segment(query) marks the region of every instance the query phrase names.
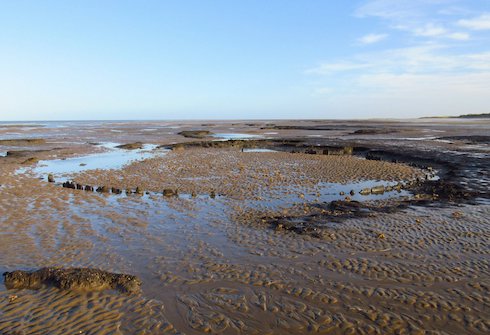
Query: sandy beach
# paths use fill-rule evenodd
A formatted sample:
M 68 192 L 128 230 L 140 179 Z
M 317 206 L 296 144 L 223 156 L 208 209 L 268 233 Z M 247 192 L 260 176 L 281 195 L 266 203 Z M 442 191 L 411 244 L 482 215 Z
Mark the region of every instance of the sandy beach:
M 489 120 L 420 119 L 403 121 L 297 121 L 85 122 L 0 125 L 0 156 L 0 271 L 35 270 L 48 266 L 92 268 L 138 276 L 142 283 L 142 292 L 127 295 L 116 290 L 62 290 L 48 285 L 38 290 L 10 290 L 0 284 L 0 334 L 415 334 L 487 334 L 490 328 L 490 199 L 488 191 L 490 180 Z M 104 165 L 115 156 L 126 157 L 121 166 Z M 185 137 L 180 131 L 208 131 L 195 137 Z M 138 142 L 144 145 L 123 149 L 116 146 Z M 50 168 L 55 182 L 47 181 Z M 74 189 L 62 184 L 73 181 Z

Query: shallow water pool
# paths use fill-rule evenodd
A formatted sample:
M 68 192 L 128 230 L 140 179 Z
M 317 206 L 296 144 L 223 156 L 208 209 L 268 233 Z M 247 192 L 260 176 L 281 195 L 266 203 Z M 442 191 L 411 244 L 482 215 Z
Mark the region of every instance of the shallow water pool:
M 279 152 L 276 150 L 268 149 L 264 148 L 245 148 L 244 147 L 243 152 Z
M 119 169 L 133 161 L 142 160 L 166 153 L 168 149 L 156 149 L 157 145 L 147 144 L 141 149 L 129 150 L 117 148 L 120 143 L 103 143 L 96 146 L 104 147 L 110 151 L 78 157 L 64 159 L 46 160 L 40 161 L 37 166 L 33 169 L 34 173 L 41 175 L 53 174 L 56 177 L 77 173 L 89 170 L 100 169 Z
M 237 133 L 219 133 L 212 135 L 213 137 L 228 140 L 238 140 L 249 139 L 260 138 L 263 136 L 253 134 Z

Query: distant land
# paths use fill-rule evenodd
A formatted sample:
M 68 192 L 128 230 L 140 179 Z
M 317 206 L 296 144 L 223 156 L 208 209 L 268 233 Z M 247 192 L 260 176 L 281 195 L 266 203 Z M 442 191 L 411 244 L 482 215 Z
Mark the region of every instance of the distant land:
M 425 117 L 421 117 L 421 119 L 436 118 L 490 118 L 490 113 L 483 113 L 479 114 L 467 114 L 456 116 L 435 116 Z
M 490 113 L 483 113 L 479 114 L 467 114 L 458 116 L 457 118 L 490 118 Z

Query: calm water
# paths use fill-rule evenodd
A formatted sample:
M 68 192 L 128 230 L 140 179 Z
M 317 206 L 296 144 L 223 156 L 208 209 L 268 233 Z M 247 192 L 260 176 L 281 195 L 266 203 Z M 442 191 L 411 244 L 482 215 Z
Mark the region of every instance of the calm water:
M 227 140 L 236 140 L 251 139 L 260 138 L 263 136 L 259 135 L 252 134 L 236 133 L 217 133 L 213 135 L 213 137 L 222 139 Z
M 65 159 L 47 160 L 40 161 L 33 171 L 37 174 L 44 176 L 50 173 L 57 177 L 73 174 L 87 170 L 102 169 L 119 169 L 133 161 L 142 160 L 164 154 L 170 150 L 164 149 L 156 149 L 157 146 L 148 144 L 144 145 L 143 149 L 128 150 L 116 148 L 120 143 L 104 143 L 99 145 L 109 150 L 106 152 L 93 154 L 85 156 L 69 158 Z

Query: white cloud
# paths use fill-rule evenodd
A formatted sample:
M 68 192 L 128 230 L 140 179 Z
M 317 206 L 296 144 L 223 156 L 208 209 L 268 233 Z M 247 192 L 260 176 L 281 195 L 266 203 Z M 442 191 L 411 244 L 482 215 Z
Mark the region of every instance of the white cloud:
M 419 36 L 432 37 L 439 36 L 443 35 L 447 33 L 446 29 L 440 26 L 437 26 L 433 24 L 429 23 L 424 26 L 425 27 L 419 28 L 415 28 L 414 30 L 414 34 Z
M 360 17 L 374 16 L 386 19 L 398 20 L 409 17 L 415 17 L 423 15 L 423 5 L 428 3 L 427 1 L 421 0 L 399 0 L 395 1 L 391 0 L 371 0 L 361 6 L 356 10 L 355 14 Z
M 383 74 L 367 75 L 359 77 L 356 84 L 361 88 L 360 92 L 343 96 L 338 96 L 336 102 L 330 102 L 340 107 L 347 106 L 351 109 L 363 111 L 367 110 L 376 111 L 377 115 L 388 117 L 395 117 L 481 113 L 490 111 L 490 102 L 487 97 L 490 83 L 490 72 L 483 73 L 465 73 L 441 75 L 435 74 L 415 74 Z
M 318 68 L 329 68 L 334 64 L 350 64 L 346 67 L 334 66 L 337 70 L 346 69 L 348 75 L 325 76 L 318 89 L 313 91 L 315 96 L 319 96 L 323 87 L 336 87 L 335 91 L 324 90 L 329 100 L 329 108 L 341 110 L 351 113 L 364 110 L 377 111 L 378 115 L 387 115 L 401 117 L 408 115 L 422 115 L 478 113 L 490 111 L 490 101 L 488 97 L 488 87 L 490 87 L 490 51 L 476 53 L 454 54 L 444 45 L 427 44 L 413 47 L 401 48 L 358 55 L 342 63 L 336 62 L 324 64 Z
M 332 73 L 357 70 L 369 67 L 369 64 L 364 64 L 352 62 L 336 62 L 334 63 L 324 63 L 314 68 L 306 70 L 305 73 L 310 74 L 327 75 Z
M 365 17 L 378 18 L 388 29 L 393 41 L 400 36 L 398 48 L 353 55 L 347 58 L 324 63 L 307 73 L 326 75 L 320 80 L 316 78 L 318 87 L 335 87 L 335 91 L 328 95 L 329 108 L 347 112 L 350 114 L 358 112 L 365 116 L 365 110 L 376 111 L 378 115 L 401 117 L 408 115 L 424 115 L 477 113 L 490 112 L 490 101 L 488 97 L 488 87 L 490 87 L 490 48 L 484 44 L 478 45 L 469 45 L 465 52 L 461 47 L 465 41 L 471 40 L 471 30 L 490 30 L 490 13 L 482 13 L 470 8 L 469 3 L 457 0 L 365 0 L 355 13 L 357 17 Z M 361 43 L 370 41 L 369 34 L 357 40 Z
M 454 18 L 465 16 L 475 12 L 462 7 L 456 7 L 453 5 L 458 3 L 458 0 L 368 0 L 354 12 L 357 17 L 375 17 L 380 19 L 386 23 L 389 28 L 408 33 L 416 37 L 427 38 L 438 38 L 462 41 L 469 40 L 470 36 L 467 32 L 461 31 L 454 31 L 448 27 L 455 27 L 455 19 L 458 26 L 473 30 L 481 30 L 490 29 L 490 13 L 483 13 L 482 15 L 469 19 L 461 19 L 458 21 Z
M 471 39 L 470 38 L 470 35 L 468 33 L 456 32 L 455 33 L 451 33 L 446 36 L 449 38 L 454 40 L 458 40 L 462 41 Z
M 365 44 L 365 45 L 369 44 L 373 44 L 381 41 L 387 38 L 388 35 L 386 34 L 368 34 L 364 36 L 363 36 L 358 40 L 361 44 Z
M 458 25 L 472 30 L 490 30 L 490 13 L 485 13 L 477 17 L 470 19 L 462 19 L 457 22 Z
M 487 57 L 487 53 L 460 55 L 452 55 L 444 52 L 447 46 L 442 44 L 422 44 L 417 46 L 392 49 L 369 53 L 359 54 L 354 56 L 347 60 L 322 63 L 315 68 L 306 71 L 307 74 L 324 75 L 330 75 L 334 73 L 350 73 L 354 75 L 362 73 L 430 73 L 460 71 L 470 71 L 482 66 Z

